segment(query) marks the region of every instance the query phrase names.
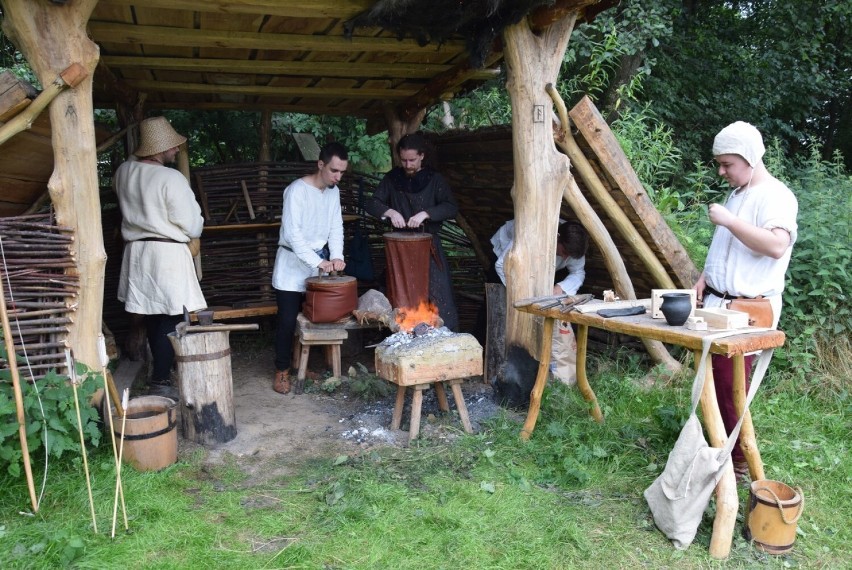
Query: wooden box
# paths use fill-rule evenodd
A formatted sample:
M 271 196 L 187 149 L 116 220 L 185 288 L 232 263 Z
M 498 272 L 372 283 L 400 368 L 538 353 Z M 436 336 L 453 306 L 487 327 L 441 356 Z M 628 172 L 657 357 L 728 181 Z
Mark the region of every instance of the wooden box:
M 707 308 L 705 309 L 699 309 L 695 310 L 695 316 L 704 318 L 710 328 L 725 330 L 744 328 L 749 327 L 749 316 L 746 312 L 737 311 L 721 308 Z
M 482 349 L 475 337 L 469 334 L 455 334 L 450 336 L 426 337 L 417 338 L 406 344 L 400 346 L 380 344 L 376 349 L 375 355 L 376 375 L 402 387 L 481 375 L 483 371 Z
M 664 317 L 660 309 L 663 301 L 662 295 L 669 293 L 689 293 L 691 296 L 692 309 L 689 316 L 695 316 L 696 304 L 697 298 L 695 289 L 652 289 L 651 304 L 651 316 L 655 319 L 663 319 Z

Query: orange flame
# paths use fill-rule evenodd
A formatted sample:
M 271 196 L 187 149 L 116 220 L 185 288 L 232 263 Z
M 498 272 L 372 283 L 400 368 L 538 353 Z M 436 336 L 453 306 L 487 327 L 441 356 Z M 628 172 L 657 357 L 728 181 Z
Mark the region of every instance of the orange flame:
M 437 326 L 439 314 L 436 306 L 429 302 L 421 301 L 417 307 L 402 307 L 397 309 L 397 314 L 395 318 L 397 324 L 402 331 L 409 332 L 416 326 L 421 323 L 427 324 L 433 327 Z

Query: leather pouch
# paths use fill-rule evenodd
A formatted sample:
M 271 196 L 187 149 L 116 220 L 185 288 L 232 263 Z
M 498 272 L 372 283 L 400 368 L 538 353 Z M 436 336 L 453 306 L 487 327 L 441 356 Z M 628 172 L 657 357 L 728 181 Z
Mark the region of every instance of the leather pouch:
M 749 315 L 749 325 L 754 327 L 767 328 L 771 328 L 774 318 L 772 307 L 769 299 L 764 297 L 748 298 L 732 299 L 728 305 L 728 309 L 744 312 Z

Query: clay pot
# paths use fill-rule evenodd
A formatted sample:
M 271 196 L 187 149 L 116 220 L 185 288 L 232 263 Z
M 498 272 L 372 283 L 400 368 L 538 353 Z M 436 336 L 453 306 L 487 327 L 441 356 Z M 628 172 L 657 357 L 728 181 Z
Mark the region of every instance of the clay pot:
M 684 324 L 691 313 L 692 309 L 691 295 L 688 293 L 667 293 L 662 295 L 663 300 L 660 309 L 664 316 L 667 323 L 672 326 L 680 326 Z

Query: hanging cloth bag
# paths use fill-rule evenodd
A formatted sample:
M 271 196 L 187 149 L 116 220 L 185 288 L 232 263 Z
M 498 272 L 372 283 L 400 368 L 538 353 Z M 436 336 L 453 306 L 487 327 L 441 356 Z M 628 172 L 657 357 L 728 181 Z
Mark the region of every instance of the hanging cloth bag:
M 686 549 L 693 540 L 711 496 L 729 461 L 731 452 L 737 440 L 745 413 L 761 382 L 771 359 L 773 350 L 764 350 L 757 363 L 742 415 L 722 448 L 709 447 L 704 437 L 702 426 L 696 414 L 696 410 L 704 387 L 707 356 L 711 343 L 716 339 L 743 333 L 742 331 L 726 332 L 705 336 L 702 341 L 703 350 L 692 388 L 692 405 L 690 415 L 670 453 L 663 473 L 643 492 L 656 525 L 678 549 Z M 760 332 L 771 329 L 755 329 L 747 332 Z
M 366 229 L 364 226 L 364 198 L 363 191 L 364 181 L 362 177 L 359 181 L 358 194 L 358 208 L 359 218 L 352 237 L 349 241 L 348 248 L 347 264 L 345 270 L 347 275 L 354 276 L 357 280 L 371 282 L 375 280 L 375 276 L 369 241 Z

